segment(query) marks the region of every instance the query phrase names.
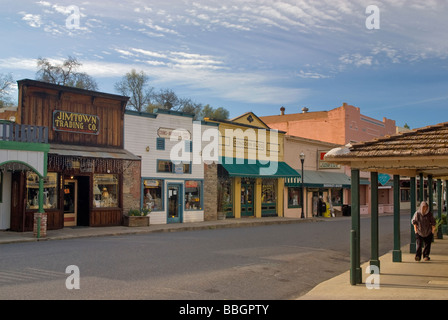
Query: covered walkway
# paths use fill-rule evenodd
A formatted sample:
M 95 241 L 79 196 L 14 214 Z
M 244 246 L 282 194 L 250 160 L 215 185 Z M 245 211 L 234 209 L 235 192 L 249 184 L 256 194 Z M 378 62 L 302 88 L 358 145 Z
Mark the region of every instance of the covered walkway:
M 371 240 L 371 254 L 370 265 L 376 266 L 380 271 L 380 262 L 378 254 L 378 173 L 385 173 L 393 175 L 394 201 L 394 241 L 392 255 L 392 262 L 402 262 L 402 250 L 400 240 L 400 176 L 410 177 L 410 190 L 411 212 L 415 212 L 417 207 L 417 199 L 426 200 L 430 205 L 430 209 L 437 219 L 441 219 L 443 206 L 443 194 L 442 183 L 448 179 L 448 122 L 436 125 L 417 129 L 411 131 L 334 149 L 326 154 L 325 161 L 345 165 L 351 167 L 351 204 L 352 226 L 350 231 L 351 249 L 350 283 L 354 285 L 362 283 L 362 276 L 360 262 L 360 171 L 368 171 L 371 175 Z M 412 229 L 409 252 L 415 252 L 415 235 Z M 428 192 L 428 199 L 424 199 L 424 179 L 427 179 Z M 444 238 L 440 227 L 435 238 L 440 239 Z M 435 183 L 437 197 L 433 197 L 433 187 Z M 417 179 L 420 179 L 420 187 L 417 191 Z M 445 188 L 446 198 L 448 200 L 448 188 Z M 437 203 L 435 213 L 433 203 Z

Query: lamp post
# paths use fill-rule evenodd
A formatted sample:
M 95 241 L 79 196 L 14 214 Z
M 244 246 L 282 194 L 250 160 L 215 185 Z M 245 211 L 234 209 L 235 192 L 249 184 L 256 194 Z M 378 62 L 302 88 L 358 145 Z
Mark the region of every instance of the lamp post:
M 303 152 L 300 154 L 301 168 L 301 182 L 302 190 L 301 194 L 302 200 L 302 205 L 301 218 L 305 218 L 304 212 L 305 208 L 304 201 L 304 167 L 305 155 Z

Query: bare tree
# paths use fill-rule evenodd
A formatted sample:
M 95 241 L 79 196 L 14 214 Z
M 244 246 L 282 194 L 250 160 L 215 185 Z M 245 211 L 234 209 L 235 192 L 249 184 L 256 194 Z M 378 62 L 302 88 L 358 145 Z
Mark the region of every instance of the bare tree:
M 132 69 L 131 72 L 126 73 L 126 74 L 119 82 L 115 83 L 115 90 L 121 94 L 130 97 L 128 102 L 128 106 L 140 112 L 145 110 L 147 106 L 151 103 L 151 99 L 153 92 L 153 87 L 148 86 L 149 79 L 147 75 L 142 71 L 138 72 L 134 69 Z
M 0 107 L 5 107 L 12 106 L 13 104 L 9 95 L 9 89 L 10 89 L 14 82 L 11 74 L 0 74 Z
M 98 90 L 98 85 L 94 79 L 85 73 L 77 72 L 77 69 L 83 65 L 75 58 L 70 56 L 61 64 L 57 65 L 53 65 L 48 59 L 39 57 L 37 63 L 39 69 L 36 74 L 36 79 L 42 81 L 55 84 L 73 87 L 90 90 Z

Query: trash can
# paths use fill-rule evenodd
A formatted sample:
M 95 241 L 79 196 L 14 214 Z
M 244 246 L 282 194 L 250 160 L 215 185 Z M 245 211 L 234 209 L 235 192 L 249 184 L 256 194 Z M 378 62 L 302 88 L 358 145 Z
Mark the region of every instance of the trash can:
M 343 205 L 342 208 L 343 217 L 344 216 L 351 216 L 351 206 L 347 205 Z

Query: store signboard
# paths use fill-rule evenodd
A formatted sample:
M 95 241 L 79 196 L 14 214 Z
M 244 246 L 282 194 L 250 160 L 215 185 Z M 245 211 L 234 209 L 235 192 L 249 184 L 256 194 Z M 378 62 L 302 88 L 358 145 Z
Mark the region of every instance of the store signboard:
M 339 169 L 342 167 L 338 164 L 335 164 L 324 161 L 324 157 L 325 155 L 328 151 L 318 151 L 318 168 L 321 169 Z
M 58 131 L 74 132 L 78 133 L 98 135 L 100 126 L 100 121 L 98 116 L 94 115 L 84 114 L 64 111 L 58 110 L 53 110 L 53 130 Z

